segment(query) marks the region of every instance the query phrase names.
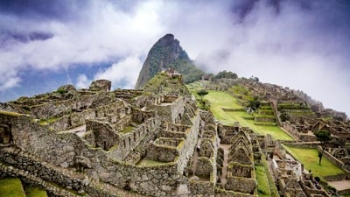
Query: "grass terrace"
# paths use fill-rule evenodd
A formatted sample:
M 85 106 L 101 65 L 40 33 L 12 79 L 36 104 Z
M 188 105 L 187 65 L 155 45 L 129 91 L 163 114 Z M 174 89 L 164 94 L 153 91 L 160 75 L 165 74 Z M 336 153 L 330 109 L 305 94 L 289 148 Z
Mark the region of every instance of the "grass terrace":
M 294 139 L 291 137 L 278 127 L 275 122 L 267 123 L 264 126 L 260 125 L 256 125 L 256 123 L 253 116 L 249 114 L 244 111 L 242 106 L 238 104 L 237 99 L 228 93 L 226 92 L 210 90 L 206 90 L 210 93 L 203 97 L 206 100 L 210 102 L 210 109 L 213 113 L 216 119 L 218 119 L 222 124 L 227 125 L 232 125 L 236 122 L 239 122 L 241 126 L 251 128 L 255 132 L 259 134 L 264 134 L 262 135 L 270 134 L 274 139 L 283 140 L 287 140 L 291 141 Z M 198 81 L 188 85 L 190 91 L 196 98 L 200 98 L 199 97 L 196 92 L 196 91 L 204 87 Z M 233 86 L 239 91 L 243 91 L 244 87 L 238 86 Z M 224 111 L 223 108 L 234 109 L 238 111 Z M 265 110 L 269 110 L 272 108 L 269 106 L 263 106 Z M 258 116 L 267 116 L 263 115 L 255 114 Z
M 260 165 L 256 165 L 255 167 L 255 171 L 257 179 L 258 185 L 258 196 L 261 197 L 269 197 L 271 196 L 270 191 L 270 189 L 268 180 L 266 172 L 264 166 Z
M 304 169 L 309 170 L 311 170 L 315 177 L 317 176 L 321 178 L 327 176 L 332 175 L 336 175 L 346 173 L 341 169 L 339 168 L 335 165 L 329 160 L 325 157 L 322 158 L 322 160 L 321 165 L 318 164 L 319 160 L 318 155 L 318 150 L 316 149 L 296 148 L 292 147 L 284 146 L 285 149 L 304 165 Z
M 19 178 L 3 178 L 5 179 L 0 179 L 0 197 L 26 197 L 22 184 Z
M 224 125 L 233 125 L 237 121 L 244 127 L 249 127 L 255 132 L 261 134 L 265 134 L 263 135 L 269 134 L 275 139 L 284 140 L 288 140 L 292 141 L 294 139 L 287 134 L 277 126 L 262 126 L 256 125 L 254 120 L 252 120 L 253 117 L 244 111 L 240 111 L 228 112 L 223 111 L 222 108 L 229 108 L 238 109 L 243 107 L 238 105 L 235 98 L 229 94 L 225 92 L 217 91 L 212 91 L 210 90 L 208 95 L 204 97 L 210 102 L 211 106 L 211 110 L 216 118 Z
M 40 188 L 34 187 L 27 187 L 25 188 L 25 192 L 27 196 L 28 197 L 47 197 L 47 195 L 46 191 Z
M 235 95 L 240 96 L 245 100 L 249 100 L 253 99 L 252 95 L 250 93 L 245 87 L 237 85 L 233 86 L 231 86 L 233 87 L 229 90 L 235 94 Z

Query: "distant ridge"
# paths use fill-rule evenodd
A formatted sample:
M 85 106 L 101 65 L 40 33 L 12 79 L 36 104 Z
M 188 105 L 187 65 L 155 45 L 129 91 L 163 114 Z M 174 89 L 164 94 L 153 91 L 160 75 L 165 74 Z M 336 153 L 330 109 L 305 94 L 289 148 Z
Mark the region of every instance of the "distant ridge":
M 171 34 L 167 34 L 160 39 L 154 44 L 150 50 L 141 70 L 136 84 L 135 88 L 138 89 L 142 88 L 147 82 L 149 80 L 159 72 L 164 69 L 168 68 L 172 68 L 176 69 L 179 73 L 183 75 L 183 79 L 185 83 L 193 82 L 194 81 L 200 79 L 204 72 L 197 68 L 195 66 L 192 61 L 188 56 L 186 52 L 182 48 L 178 40 L 173 37 L 175 36 Z

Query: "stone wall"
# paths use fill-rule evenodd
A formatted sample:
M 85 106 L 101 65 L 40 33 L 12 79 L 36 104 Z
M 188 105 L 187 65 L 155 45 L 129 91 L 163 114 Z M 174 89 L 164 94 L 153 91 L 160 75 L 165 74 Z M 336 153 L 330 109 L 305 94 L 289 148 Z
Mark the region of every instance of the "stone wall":
M 254 179 L 239 177 L 233 177 L 228 176 L 227 178 L 227 182 L 225 186 L 225 189 L 230 190 L 251 194 L 253 194 L 257 186 L 256 180 Z
M 139 197 L 143 196 L 136 193 L 129 192 L 98 181 L 93 180 L 85 174 L 76 173 L 71 171 L 57 167 L 45 162 L 40 161 L 39 159 L 29 154 L 17 149 L 7 148 L 0 150 L 0 155 L 5 157 L 0 158 L 0 174 L 4 173 L 8 176 L 18 177 L 27 184 L 40 186 L 49 192 L 50 196 L 74 197 L 83 195 L 88 197 L 91 196 L 118 197 Z M 7 162 L 5 166 L 1 162 Z M 82 195 L 77 195 L 77 191 L 81 194 Z
M 215 192 L 215 196 L 218 197 L 233 197 L 231 196 L 238 197 L 256 197 L 259 195 L 253 194 L 248 194 L 237 192 L 230 191 L 222 189 L 216 188 Z
M 134 128 L 131 132 L 124 134 L 117 134 L 119 135 L 119 139 L 118 143 L 114 145 L 114 146 L 108 153 L 109 157 L 112 158 L 119 160 L 123 160 L 131 151 L 137 147 L 142 140 L 142 139 L 147 138 L 148 135 L 152 135 L 159 131 L 156 129 L 160 126 L 160 122 L 159 119 L 155 118 L 150 118 L 143 123 Z
M 180 156 L 179 151 L 177 145 L 175 146 L 173 146 L 169 144 L 160 143 L 159 141 L 162 139 L 164 140 L 164 138 L 158 138 L 157 140 L 150 145 L 147 151 L 147 155 L 146 158 L 157 161 L 166 162 L 174 162 L 176 157 Z
M 239 127 L 231 126 L 219 125 L 218 128 L 218 135 L 220 136 L 221 142 L 221 143 L 225 144 L 229 144 L 231 143 L 231 139 L 238 133 L 239 129 Z
M 183 97 L 178 97 L 174 102 L 170 103 L 161 103 L 160 105 L 156 105 L 155 108 L 159 116 L 163 118 L 163 120 L 172 123 L 176 123 L 181 119 L 183 115 L 185 110 L 184 107 L 185 106 L 184 99 Z
M 284 142 L 282 143 L 290 147 L 301 148 L 315 148 L 321 143 L 317 142 L 292 142 L 288 141 L 290 142 Z
M 180 151 L 180 156 L 178 160 L 178 172 L 181 173 L 182 173 L 187 165 L 187 163 L 192 155 L 197 143 L 198 139 L 199 128 L 201 119 L 200 118 L 199 112 L 197 109 L 195 116 L 191 118 L 192 122 L 191 129 L 186 132 L 186 139 L 183 145 L 183 147 Z
M 28 171 L 47 181 L 50 181 L 58 184 L 64 187 L 70 187 L 75 190 L 79 190 L 83 187 L 82 180 L 84 176 L 74 178 L 67 175 L 65 176 L 58 171 L 54 170 L 54 166 L 44 164 L 41 162 L 37 161 L 29 155 L 21 154 L 20 150 L 10 149 L 0 149 L 0 161 L 19 169 Z
M 299 139 L 300 135 L 300 134 L 299 130 L 294 126 L 296 125 L 294 125 L 289 122 L 284 122 L 283 121 L 282 126 L 288 133 L 294 137 L 294 138 Z
M 214 185 L 212 182 L 206 181 L 191 181 L 193 180 L 189 181 L 189 189 L 191 193 L 190 197 L 191 196 L 203 196 L 203 195 L 207 197 L 214 197 L 215 195 Z
M 201 177 L 210 178 L 210 174 L 212 173 L 214 169 L 213 168 L 214 164 L 211 162 L 210 158 L 204 157 L 199 157 L 196 164 L 196 170 L 195 172 L 197 176 Z
M 169 195 L 173 195 L 176 190 L 178 182 L 184 182 L 183 176 L 178 174 L 178 169 L 183 169 L 182 164 L 178 167 L 174 162 L 166 166 L 148 167 L 138 167 L 134 165 L 130 165 L 115 161 L 110 161 L 111 156 L 107 156 L 101 148 L 92 149 L 78 137 L 74 134 L 69 133 L 60 135 L 54 135 L 54 131 L 50 131 L 47 127 L 43 127 L 37 126 L 37 129 L 33 136 L 28 136 L 27 140 L 19 141 L 17 142 L 25 149 L 43 157 L 46 160 L 57 165 L 68 166 L 74 165 L 74 155 L 82 155 L 88 158 L 91 162 L 92 169 L 86 169 L 85 172 L 90 176 L 96 179 L 122 187 L 129 187 L 137 192 L 144 194 L 159 196 Z M 16 128 L 11 129 L 18 140 L 18 135 L 19 135 L 23 132 L 31 134 L 31 132 L 22 127 Z M 35 128 L 36 123 L 29 122 L 31 129 Z M 35 144 L 31 145 L 29 142 L 35 138 Z M 20 165 L 24 168 L 28 168 L 28 165 Z M 9 158 L 7 155 L 1 158 Z M 68 179 L 65 179 L 64 185 Z M 38 134 L 42 133 L 39 138 Z M 185 159 L 182 160 L 185 164 Z M 22 121 L 20 119 L 16 121 Z M 18 124 L 22 126 L 24 124 Z M 45 154 L 49 152 L 51 154 Z
M 126 89 L 119 90 L 121 89 L 113 91 L 114 94 L 116 98 L 129 99 L 131 99 L 141 95 L 143 92 L 143 90 L 140 90 Z
M 13 177 L 20 178 L 22 183 L 33 186 L 38 187 L 45 188 L 45 189 L 49 196 L 57 197 L 78 197 L 81 195 L 77 195 L 70 190 L 66 190 L 53 184 L 42 179 L 38 177 L 28 173 L 28 171 L 26 171 L 15 168 L 12 166 L 5 165 L 0 162 L 0 174 L 4 177 Z
M 350 174 L 341 174 L 337 175 L 331 175 L 322 177 L 328 182 L 333 181 L 338 181 L 345 180 L 350 178 Z
M 256 116 L 255 118 L 254 116 L 254 121 L 259 122 L 275 122 L 276 120 L 276 118 L 274 117 L 262 117 Z
M 85 120 L 88 119 L 97 119 L 95 118 L 101 119 L 106 118 L 110 122 L 116 124 L 120 124 L 120 122 L 126 122 L 120 119 L 131 119 L 131 109 L 128 105 L 124 105 L 124 103 L 120 100 L 115 101 L 104 106 L 98 106 L 95 108 L 90 108 L 83 111 L 77 112 L 71 112 L 60 117 L 55 118 L 53 122 L 48 124 L 56 130 L 61 131 L 71 129 L 86 124 Z M 147 116 L 148 118 L 151 116 Z
M 115 132 L 110 124 L 106 122 L 101 122 L 93 120 L 86 120 L 86 130 L 91 132 L 93 136 L 94 141 L 90 143 L 92 146 L 97 148 L 100 147 L 104 150 L 108 150 L 111 148 L 119 142 L 119 135 Z
M 325 157 L 338 167 L 342 169 L 344 169 L 344 163 L 340 160 L 336 158 L 327 151 L 324 151 L 324 152 L 323 156 Z M 322 148 L 321 146 L 317 146 L 318 151 L 321 152 L 322 152 Z

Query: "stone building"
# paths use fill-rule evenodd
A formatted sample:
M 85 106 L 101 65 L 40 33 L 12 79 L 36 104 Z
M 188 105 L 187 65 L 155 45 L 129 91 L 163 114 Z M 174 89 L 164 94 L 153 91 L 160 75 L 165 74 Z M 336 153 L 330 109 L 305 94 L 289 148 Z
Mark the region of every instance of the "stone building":
M 60 87 L 57 91 L 29 98 L 24 97 L 5 105 L 12 111 L 0 111 L 0 177 L 9 176 L 19 177 L 26 183 L 42 187 L 52 196 L 135 196 L 139 195 L 156 196 L 218 196 L 218 182 L 222 173 L 216 162 L 219 157 L 223 159 L 218 130 L 225 127 L 218 125 L 211 113 L 198 110 L 187 89 L 182 83 L 182 77 L 175 72 L 160 73 L 157 79 L 151 80 L 144 90 L 110 90 L 111 85 L 109 81 L 101 80 L 93 82 L 88 89 L 77 90 L 71 85 Z M 237 192 L 244 192 L 251 196 L 255 194 L 256 183 L 252 181 L 254 176 L 252 146 L 243 131 L 238 132 L 238 129 L 227 128 L 221 138 L 231 144 L 231 152 L 227 186 L 221 189 Z M 236 177 L 248 178 L 244 188 L 236 188 Z M 242 153 L 245 159 L 239 162 Z M 76 195 L 72 190 L 79 191 Z M 238 163 L 243 161 L 249 163 Z

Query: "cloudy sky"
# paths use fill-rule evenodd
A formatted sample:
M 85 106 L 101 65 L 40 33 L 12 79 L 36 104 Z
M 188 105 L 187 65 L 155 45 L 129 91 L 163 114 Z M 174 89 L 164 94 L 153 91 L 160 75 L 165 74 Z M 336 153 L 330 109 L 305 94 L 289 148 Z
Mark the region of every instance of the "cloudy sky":
M 262 82 L 273 83 L 304 91 L 314 98 L 323 102 L 324 106 L 346 112 L 350 116 L 350 1 L 346 0 L 236 0 L 204 1 L 146 0 L 139 1 L 123 0 L 98 0 L 58 0 L 54 1 L 40 0 L 1 0 L 0 5 L 0 99 L 1 103 L 24 95 L 28 96 L 54 90 L 65 84 L 73 84 L 79 88 L 87 88 L 92 80 L 103 78 L 111 80 L 114 88 L 133 88 L 142 65 L 151 46 L 161 37 L 168 33 L 174 34 L 191 58 L 206 71 L 215 73 L 221 70 L 230 70 L 243 77 L 258 76 Z

